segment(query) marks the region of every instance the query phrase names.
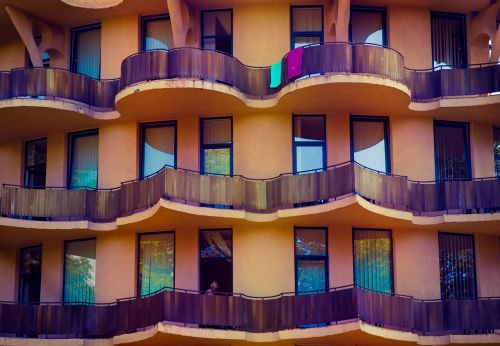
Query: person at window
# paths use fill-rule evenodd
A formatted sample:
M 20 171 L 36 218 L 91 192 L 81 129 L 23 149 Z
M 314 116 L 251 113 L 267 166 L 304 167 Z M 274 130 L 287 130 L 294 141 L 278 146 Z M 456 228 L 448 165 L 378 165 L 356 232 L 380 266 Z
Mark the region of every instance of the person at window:
M 208 295 L 213 295 L 217 292 L 218 288 L 218 283 L 215 281 L 213 281 L 210 285 L 210 286 L 206 291 L 205 293 Z

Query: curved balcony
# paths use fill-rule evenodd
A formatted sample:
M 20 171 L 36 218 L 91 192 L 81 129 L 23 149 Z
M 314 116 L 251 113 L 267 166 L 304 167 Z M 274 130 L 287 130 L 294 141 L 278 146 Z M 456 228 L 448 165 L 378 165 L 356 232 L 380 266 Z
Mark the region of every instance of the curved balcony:
M 258 180 L 235 176 L 202 175 L 198 172 L 166 167 L 146 179 L 129 181 L 114 189 L 93 190 L 84 188 L 78 189 L 53 188 L 39 189 L 30 189 L 18 186 L 4 185 L 0 191 L 0 214 L 7 217 L 21 218 L 30 217 L 42 217 L 57 220 L 87 220 L 95 222 L 111 222 L 119 218 L 150 208 L 163 198 L 176 202 L 206 207 L 223 205 L 229 208 L 242 210 L 255 213 L 268 213 L 283 209 L 298 208 L 316 203 L 325 203 L 357 195 L 374 204 L 393 209 L 411 212 L 415 215 L 430 216 L 449 214 L 472 214 L 498 212 L 500 208 L 500 178 L 431 182 L 412 181 L 402 176 L 388 175 L 365 168 L 356 163 L 348 162 L 330 167 L 323 171 L 297 175 L 285 174 L 272 179 Z
M 399 331 L 411 332 L 418 335 L 440 335 L 487 334 L 500 327 L 500 298 L 433 300 L 418 300 L 408 296 L 379 293 L 358 287 L 346 286 L 324 292 L 296 295 L 292 293 L 263 298 L 250 297 L 240 294 L 229 294 L 207 295 L 194 291 L 175 289 L 165 289 L 149 296 L 122 299 L 110 304 L 63 304 L 59 303 L 33 304 L 0 303 L 0 335 L 18 335 L 54 338 L 107 338 L 149 327 L 161 322 L 207 326 L 223 329 L 260 333 L 281 331 L 307 325 L 325 325 L 353 320 L 360 320 L 372 325 Z

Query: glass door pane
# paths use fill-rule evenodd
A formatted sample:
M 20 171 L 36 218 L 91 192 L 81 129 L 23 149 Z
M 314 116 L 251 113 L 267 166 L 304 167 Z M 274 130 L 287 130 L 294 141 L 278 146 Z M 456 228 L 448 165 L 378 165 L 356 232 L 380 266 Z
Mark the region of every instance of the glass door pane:
M 170 168 L 176 168 L 176 123 L 168 123 L 143 124 L 141 128 L 142 130 L 142 160 L 141 178 L 148 176 L 157 172 L 167 165 Z
M 80 187 L 97 188 L 98 170 L 98 143 L 99 139 L 97 130 L 88 131 L 70 134 L 70 156 L 69 179 L 68 179 L 70 187 Z
M 434 121 L 435 148 L 436 162 L 436 179 L 439 180 L 466 179 L 470 179 L 471 175 L 470 170 L 470 160 L 468 136 L 468 124 L 455 122 Z
M 232 230 L 228 229 L 221 229 L 219 230 L 204 230 L 200 231 L 200 291 L 205 292 L 210 289 L 213 293 L 217 292 L 226 293 L 232 293 L 233 289 L 233 274 L 232 251 Z
M 458 68 L 467 65 L 467 53 L 465 33 L 465 15 L 436 12 L 431 12 L 431 19 L 432 47 L 433 67 L 452 68 Z
M 46 170 L 47 148 L 47 138 L 26 142 L 25 147 L 25 176 L 24 174 L 25 182 L 25 186 L 32 188 L 44 188 L 46 183 Z
M 69 303 L 93 303 L 95 299 L 95 284 L 96 262 L 96 239 L 84 239 L 86 240 L 68 241 L 65 244 L 64 282 L 64 302 Z
M 351 117 L 352 139 L 352 160 L 368 168 L 385 173 L 390 173 L 389 147 L 387 129 L 387 120 L 367 117 Z
M 385 46 L 387 45 L 386 36 L 386 10 L 383 8 L 357 7 L 351 7 L 350 28 L 350 39 L 351 43 L 373 44 Z
M 73 58 L 72 65 L 72 71 L 83 74 L 96 79 L 100 79 L 100 67 L 101 45 L 101 29 L 99 24 L 94 26 L 73 29 L 73 37 L 72 54 Z
M 20 303 L 38 303 L 40 300 L 41 274 L 42 254 L 42 246 L 37 246 L 35 247 L 21 248 L 19 283 L 19 297 L 18 299 Z

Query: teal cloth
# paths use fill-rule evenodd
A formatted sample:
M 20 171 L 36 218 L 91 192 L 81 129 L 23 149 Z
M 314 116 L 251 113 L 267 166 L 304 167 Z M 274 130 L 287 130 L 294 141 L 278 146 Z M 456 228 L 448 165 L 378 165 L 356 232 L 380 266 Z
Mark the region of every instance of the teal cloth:
M 276 88 L 280 86 L 281 84 L 282 63 L 282 61 L 281 60 L 273 65 L 272 64 L 270 74 L 271 72 L 270 84 L 270 88 Z

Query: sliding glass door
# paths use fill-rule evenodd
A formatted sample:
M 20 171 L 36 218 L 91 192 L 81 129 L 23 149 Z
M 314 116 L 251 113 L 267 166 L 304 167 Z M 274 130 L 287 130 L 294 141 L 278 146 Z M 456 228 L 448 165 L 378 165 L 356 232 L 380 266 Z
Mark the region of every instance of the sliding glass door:
M 433 62 L 433 67 L 450 68 L 459 68 L 467 65 L 467 47 L 465 23 L 465 16 L 461 14 L 446 13 L 440 12 L 431 12 L 431 19 L 432 54 Z
M 81 132 L 71 133 L 69 137 L 70 143 L 68 166 L 68 186 L 72 188 L 97 188 L 98 170 L 98 130 L 90 130 Z
M 40 300 L 41 276 L 42 254 L 42 246 L 25 247 L 21 249 L 19 273 L 19 295 L 18 299 L 20 303 L 38 303 Z
M 200 291 L 205 292 L 209 289 L 213 292 L 233 293 L 233 282 L 232 229 L 213 229 L 211 230 L 201 230 L 200 235 L 199 250 L 200 248 L 199 259 L 200 270 L 199 287 Z M 217 288 L 215 290 L 213 283 L 216 283 Z
M 96 238 L 86 239 L 66 241 L 65 245 L 64 272 L 64 303 L 93 303 L 95 300 L 95 286 L 96 264 Z
M 100 79 L 101 41 L 101 28 L 100 24 L 86 26 L 72 29 L 71 64 L 71 70 L 74 72 L 80 73 L 96 79 Z
M 471 179 L 470 149 L 469 142 L 469 128 L 467 123 L 444 121 L 434 121 L 434 127 L 436 180 Z

